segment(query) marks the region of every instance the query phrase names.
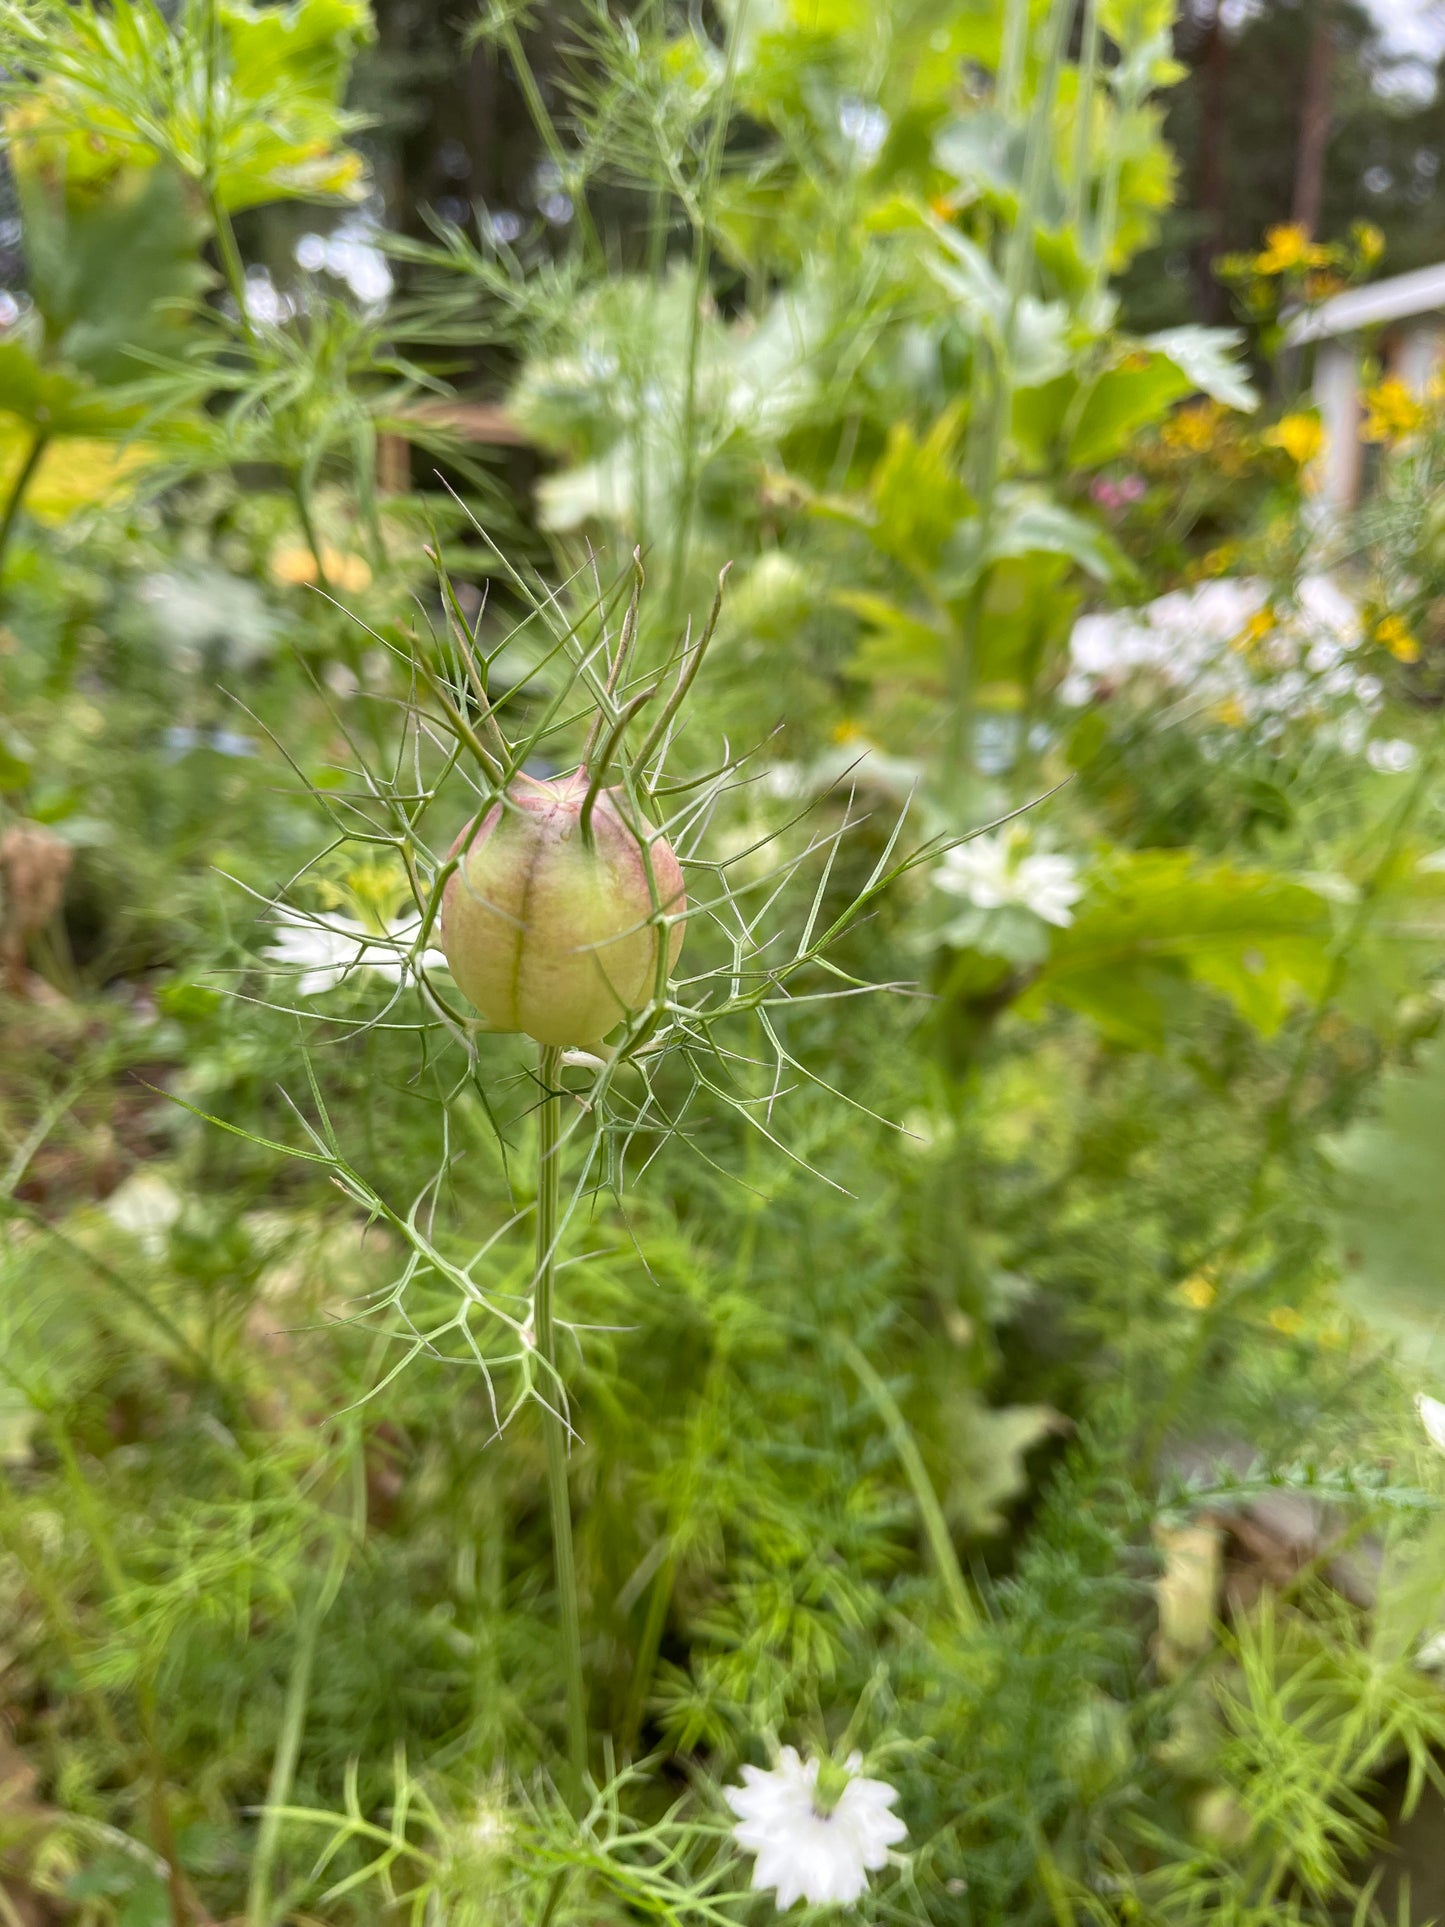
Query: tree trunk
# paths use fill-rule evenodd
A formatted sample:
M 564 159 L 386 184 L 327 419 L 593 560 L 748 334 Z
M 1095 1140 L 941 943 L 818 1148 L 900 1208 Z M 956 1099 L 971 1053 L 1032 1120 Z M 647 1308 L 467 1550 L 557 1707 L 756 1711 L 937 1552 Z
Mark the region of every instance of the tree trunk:
M 1332 73 L 1334 61 L 1334 27 L 1328 0 L 1315 0 L 1316 18 L 1307 62 L 1301 115 L 1291 220 L 1313 238 L 1318 232 L 1322 210 L 1326 159 L 1332 107 Z
M 1229 49 L 1217 1 L 1207 31 L 1202 61 L 1203 75 L 1200 114 L 1198 201 L 1202 226 L 1195 252 L 1195 277 L 1199 312 L 1206 321 L 1218 321 L 1221 313 L 1221 291 L 1213 270 L 1214 259 L 1226 249 L 1225 214 L 1227 199 L 1225 171 L 1226 91 Z

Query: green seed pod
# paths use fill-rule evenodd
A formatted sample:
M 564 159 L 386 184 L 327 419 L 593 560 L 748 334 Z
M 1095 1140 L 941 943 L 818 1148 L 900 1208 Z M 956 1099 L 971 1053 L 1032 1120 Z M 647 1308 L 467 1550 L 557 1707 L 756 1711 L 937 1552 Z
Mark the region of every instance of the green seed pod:
M 583 769 L 556 781 L 518 777 L 504 799 L 461 833 L 451 853 L 461 859 L 444 892 L 439 940 L 456 983 L 493 1030 L 525 1033 L 546 1046 L 591 1045 L 648 1002 L 655 986 L 661 926 L 652 920 L 657 911 L 678 918 L 686 903 L 681 867 L 670 845 L 644 822 L 641 841 L 627 821 L 620 791 L 599 791 L 585 836 L 581 819 L 590 779 Z M 685 933 L 680 920 L 667 927 L 668 969 L 675 964 Z

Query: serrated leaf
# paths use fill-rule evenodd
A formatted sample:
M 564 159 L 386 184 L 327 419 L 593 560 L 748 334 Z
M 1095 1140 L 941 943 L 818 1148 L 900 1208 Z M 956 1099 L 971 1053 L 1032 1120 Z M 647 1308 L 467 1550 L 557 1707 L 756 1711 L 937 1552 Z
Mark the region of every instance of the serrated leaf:
M 1241 330 L 1188 325 L 1145 337 L 1143 346 L 1169 359 L 1194 388 L 1227 407 L 1253 413 L 1260 400 L 1237 356 L 1245 341 Z

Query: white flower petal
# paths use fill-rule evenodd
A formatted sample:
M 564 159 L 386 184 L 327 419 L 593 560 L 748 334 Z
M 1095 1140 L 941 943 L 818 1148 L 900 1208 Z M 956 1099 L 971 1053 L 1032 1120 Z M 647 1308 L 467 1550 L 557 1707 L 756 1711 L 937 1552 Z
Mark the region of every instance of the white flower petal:
M 888 1783 L 860 1776 L 861 1757 L 853 1754 L 845 1765 L 852 1776 L 829 1814 L 819 1813 L 815 1803 L 819 1764 L 816 1758 L 803 1762 L 794 1748 L 784 1747 L 773 1770 L 742 1767 L 743 1786 L 725 1789 L 724 1797 L 738 1820 L 732 1831 L 739 1846 L 754 1855 L 753 1889 L 773 1892 L 780 1912 L 803 1900 L 812 1905 L 854 1905 L 867 1889 L 869 1872 L 886 1864 L 888 1850 L 907 1835 L 903 1821 L 890 1810 L 898 1794 Z
M 1445 1404 L 1429 1395 L 1421 1393 L 1416 1399 L 1416 1409 L 1422 1425 L 1431 1443 L 1439 1451 L 1445 1454 Z
M 963 897 L 979 909 L 991 910 L 1013 905 L 1028 910 L 1042 920 L 1063 928 L 1072 922 L 1073 907 L 1084 893 L 1074 860 L 1065 855 L 1041 853 L 1017 856 L 1019 838 L 1016 832 L 1011 836 L 979 836 L 945 853 L 934 876 L 935 886 L 951 894 Z

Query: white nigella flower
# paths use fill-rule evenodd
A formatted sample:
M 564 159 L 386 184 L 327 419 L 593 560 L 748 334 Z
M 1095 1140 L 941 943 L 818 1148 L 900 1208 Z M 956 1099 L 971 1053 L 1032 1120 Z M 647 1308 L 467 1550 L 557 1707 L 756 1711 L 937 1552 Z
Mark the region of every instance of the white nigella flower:
M 1416 1399 L 1416 1408 L 1422 1425 L 1430 1442 L 1438 1451 L 1445 1453 L 1445 1404 L 1430 1395 L 1421 1393 Z
M 168 1233 L 181 1215 L 183 1201 L 175 1189 L 159 1174 L 141 1169 L 132 1173 L 106 1200 L 104 1210 L 118 1227 L 136 1238 L 154 1256 L 164 1249 Z
M 317 996 L 334 989 L 358 962 L 367 932 L 353 919 L 312 917 L 281 906 L 276 910 L 277 936 L 263 954 L 265 962 L 277 971 L 300 972 L 295 989 L 303 997 Z
M 387 926 L 387 945 L 373 943 L 362 961 L 366 967 L 373 969 L 393 983 L 400 982 L 410 969 L 406 954 L 415 943 L 421 924 L 420 912 L 413 912 L 391 920 Z M 429 948 L 422 953 L 420 966 L 429 971 L 446 968 L 446 959 L 439 949 Z
M 842 1769 L 831 1766 L 824 1780 L 844 1782 L 830 1801 L 819 1788 L 820 1762 L 815 1758 L 804 1762 L 792 1746 L 784 1746 L 772 1771 L 744 1765 L 743 1786 L 725 1789 L 724 1797 L 738 1820 L 732 1831 L 740 1847 L 755 1856 L 752 1884 L 756 1890 L 774 1889 L 778 1910 L 785 1911 L 801 1898 L 811 1905 L 856 1903 L 868 1887 L 868 1873 L 886 1865 L 888 1850 L 906 1837 L 905 1823 L 890 1811 L 898 1792 L 886 1782 L 860 1776 L 861 1755 L 851 1754 Z
M 999 836 L 979 836 L 946 852 L 935 876 L 935 885 L 949 894 L 964 897 L 977 908 L 987 910 L 1013 906 L 1022 907 L 1052 925 L 1064 928 L 1073 921 L 1073 908 L 1083 893 L 1075 862 L 1067 856 L 1051 854 L 1017 855 L 1017 840 Z
M 295 990 L 304 999 L 328 993 L 357 969 L 371 969 L 390 982 L 399 983 L 407 971 L 406 948 L 414 942 L 421 921 L 416 913 L 391 920 L 382 938 L 354 919 L 340 916 L 310 916 L 280 905 L 276 910 L 277 937 L 262 955 L 274 970 L 299 973 Z M 445 960 L 439 950 L 427 949 L 421 961 L 427 969 L 443 967 Z

